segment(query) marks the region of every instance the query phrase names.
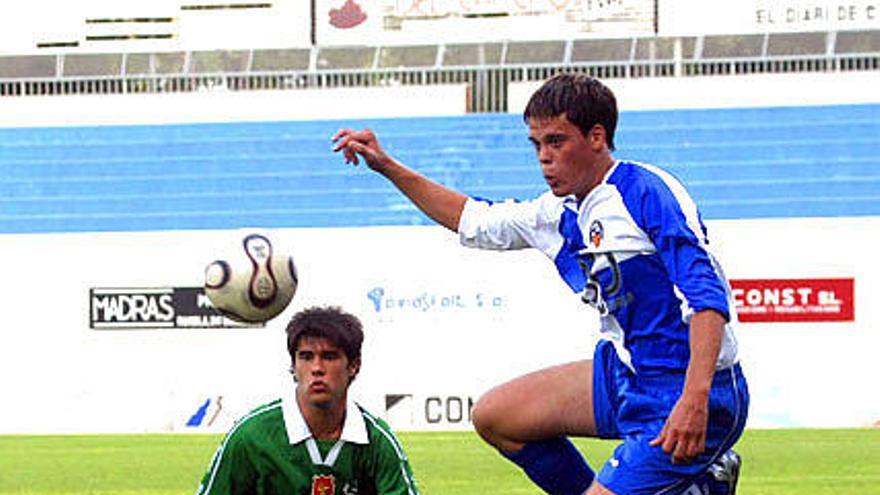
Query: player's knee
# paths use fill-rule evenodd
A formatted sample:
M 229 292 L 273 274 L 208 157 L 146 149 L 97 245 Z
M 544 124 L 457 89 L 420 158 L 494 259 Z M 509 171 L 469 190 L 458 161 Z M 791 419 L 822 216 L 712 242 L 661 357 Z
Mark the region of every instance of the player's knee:
M 471 415 L 472 422 L 476 431 L 484 441 L 497 448 L 502 449 L 507 446 L 500 431 L 501 427 L 499 423 L 501 416 L 493 405 L 492 401 L 482 398 L 475 403 Z
M 482 399 L 479 399 L 474 405 L 471 412 L 471 419 L 475 429 L 485 440 L 489 441 L 487 436 L 492 429 L 492 417 L 491 408 L 487 407 Z
M 509 433 L 505 431 L 505 426 L 503 420 L 505 412 L 494 406 L 492 401 L 480 400 L 474 405 L 471 415 L 472 422 L 476 431 L 482 439 L 490 445 L 499 450 L 508 453 L 515 452 L 522 448 L 523 443 L 513 439 Z

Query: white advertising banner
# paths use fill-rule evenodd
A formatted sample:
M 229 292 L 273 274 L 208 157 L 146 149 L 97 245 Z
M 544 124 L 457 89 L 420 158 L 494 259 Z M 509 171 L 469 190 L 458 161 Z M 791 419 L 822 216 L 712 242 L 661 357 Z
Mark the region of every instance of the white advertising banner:
M 53 0 L 30 0 L 19 4 L 13 9 L 6 9 L 0 19 L 0 55 L 24 55 L 66 53 L 137 53 L 171 51 L 216 50 L 270 48 L 307 48 L 311 46 L 311 11 L 309 2 L 300 0 L 275 0 L 271 2 L 193 2 L 185 0 L 153 0 L 149 2 L 106 0 L 79 0 L 75 2 L 60 2 Z
M 870 426 L 880 420 L 880 394 L 876 393 L 875 377 L 880 376 L 880 363 L 876 358 L 876 349 L 880 348 L 880 312 L 874 300 L 880 291 L 880 268 L 872 258 L 880 247 L 880 239 L 864 234 L 880 227 L 880 217 L 855 218 L 778 219 L 710 222 L 708 226 L 714 245 L 719 248 L 726 272 L 740 290 L 733 293 L 744 314 L 737 333 L 752 398 L 748 426 L 753 427 L 815 427 Z M 756 307 L 774 307 L 778 317 L 756 317 Z M 756 294 L 747 286 L 756 284 L 765 289 Z
M 0 262 L 6 278 L 17 281 L 0 289 L 8 316 L 0 340 L 0 397 L 11 406 L 0 409 L 0 433 L 31 432 L 186 431 L 201 428 L 226 429 L 234 418 L 279 394 L 289 366 L 283 330 L 293 312 L 312 305 L 338 305 L 362 318 L 366 335 L 362 371 L 354 385 L 354 395 L 367 407 L 408 429 L 469 428 L 470 405 L 487 387 L 539 367 L 587 356 L 592 346 L 594 318 L 555 277 L 546 277 L 550 262 L 534 252 L 499 254 L 464 250 L 453 235 L 437 227 L 310 229 L 269 231 L 278 242 L 290 246 L 299 271 L 299 289 L 290 308 L 266 326 L 242 326 L 210 313 L 200 292 L 204 268 L 225 247 L 238 243 L 243 231 L 6 235 L 0 245 Z
M 863 30 L 880 28 L 880 2 L 873 0 L 835 0 L 813 1 L 791 0 L 787 1 L 769 0 L 756 0 L 754 10 L 754 23 L 759 30 L 772 31 L 818 31 Z
M 400 430 L 469 429 L 471 405 L 490 387 L 531 370 L 590 356 L 596 336 L 596 315 L 560 282 L 550 261 L 533 251 L 498 253 L 462 248 L 454 235 L 438 227 L 379 227 L 340 229 L 294 229 L 269 231 L 279 242 L 289 245 L 299 270 L 300 285 L 291 307 L 266 326 L 241 326 L 211 314 L 199 294 L 205 265 L 246 231 L 197 231 L 124 233 L 5 235 L 0 246 L 0 263 L 6 282 L 0 289 L 5 319 L 0 341 L 0 396 L 8 407 L 0 408 L 0 433 L 222 431 L 247 410 L 278 395 L 289 376 L 283 328 L 294 311 L 315 305 L 338 305 L 359 316 L 365 324 L 363 367 L 352 391 L 356 398 Z M 864 426 L 880 420 L 880 396 L 873 392 L 880 365 L 874 356 L 880 344 L 880 316 L 871 296 L 880 292 L 880 268 L 872 261 L 880 240 L 863 234 L 880 228 L 880 218 L 714 221 L 707 224 L 729 277 L 735 280 L 792 280 L 799 295 L 816 280 L 851 279 L 856 290 L 834 292 L 823 301 L 851 299 L 852 315 L 840 319 L 742 322 L 737 331 L 752 396 L 749 427 Z M 772 304 L 796 306 L 799 300 L 779 297 Z M 759 303 L 747 290 L 739 295 L 741 303 Z
M 776 32 L 839 31 L 880 29 L 880 3 L 876 0 L 760 0 L 738 1 L 714 0 L 661 0 L 659 4 L 659 34 L 663 36 L 692 36 L 722 34 L 740 34 Z
M 654 0 L 381 0 L 375 1 L 353 0 L 316 0 L 316 36 L 318 44 L 323 46 L 346 45 L 368 45 L 447 44 L 510 40 L 549 39 L 643 35 L 654 34 Z

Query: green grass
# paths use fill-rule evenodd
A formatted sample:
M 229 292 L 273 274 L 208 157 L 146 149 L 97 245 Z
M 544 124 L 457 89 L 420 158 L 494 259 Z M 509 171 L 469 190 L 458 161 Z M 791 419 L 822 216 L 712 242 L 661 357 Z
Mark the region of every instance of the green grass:
M 192 494 L 221 437 L 217 435 L 95 435 L 91 436 L 0 436 L 0 494 L 47 495 L 52 494 L 175 495 Z M 771 495 L 880 494 L 880 429 L 800 430 L 748 430 L 736 448 L 745 458 L 739 491 L 741 495 Z M 457 433 L 403 433 L 399 435 L 407 450 L 424 495 L 540 494 L 518 470 L 469 432 Z M 614 447 L 614 442 L 577 440 L 577 444 L 595 467 L 600 466 Z

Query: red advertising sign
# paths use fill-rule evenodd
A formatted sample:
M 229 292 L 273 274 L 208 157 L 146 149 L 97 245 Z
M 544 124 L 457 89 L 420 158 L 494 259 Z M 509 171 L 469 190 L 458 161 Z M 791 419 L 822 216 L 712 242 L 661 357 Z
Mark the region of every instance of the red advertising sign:
M 740 322 L 823 322 L 854 321 L 854 278 L 844 279 L 770 279 L 730 280 Z

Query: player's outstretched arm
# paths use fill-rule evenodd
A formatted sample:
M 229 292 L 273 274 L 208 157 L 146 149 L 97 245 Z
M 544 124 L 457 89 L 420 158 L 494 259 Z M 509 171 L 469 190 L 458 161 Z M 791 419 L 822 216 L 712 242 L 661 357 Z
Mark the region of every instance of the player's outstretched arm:
M 465 195 L 444 186 L 414 171 L 387 154 L 379 143 L 375 134 L 369 129 L 358 130 L 342 129 L 333 136 L 334 151 L 343 153 L 346 162 L 358 166 L 361 158 L 373 170 L 386 177 L 421 210 L 433 220 L 453 231 L 457 232 L 461 213 L 467 200 Z

